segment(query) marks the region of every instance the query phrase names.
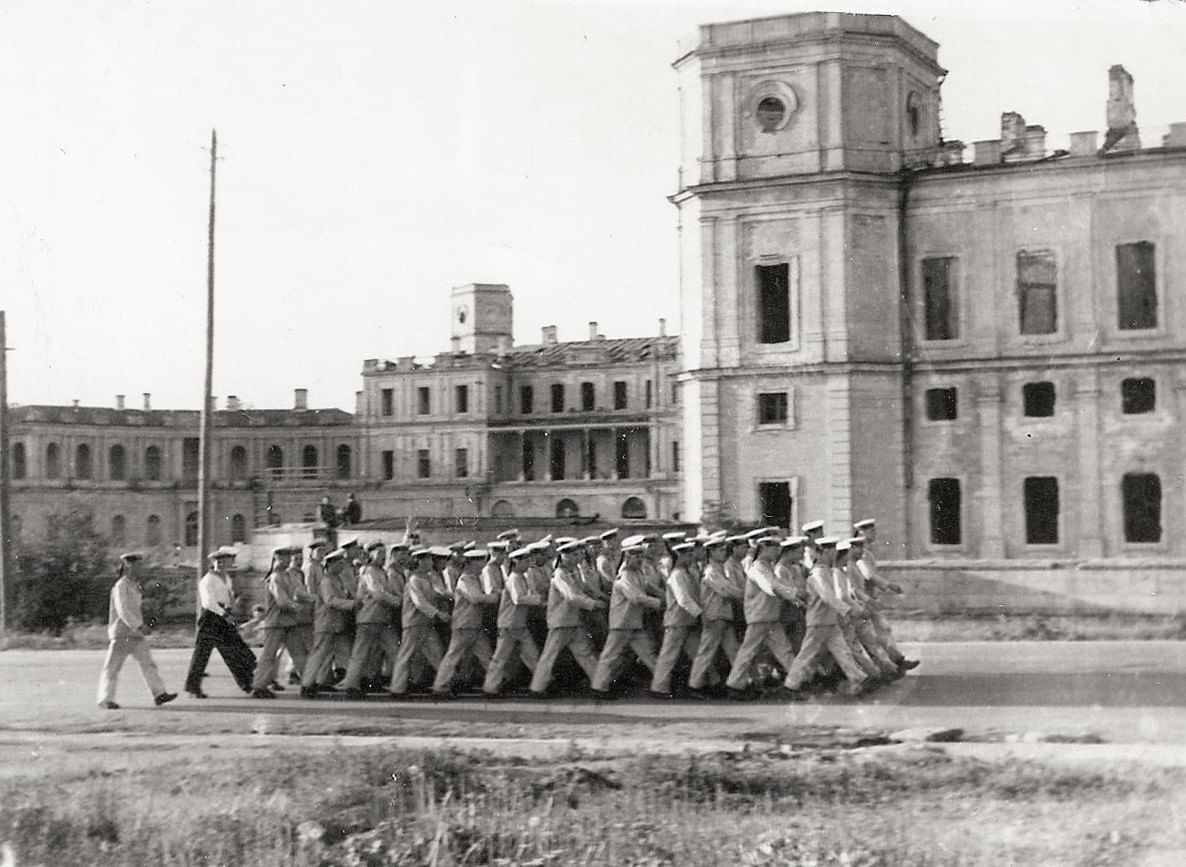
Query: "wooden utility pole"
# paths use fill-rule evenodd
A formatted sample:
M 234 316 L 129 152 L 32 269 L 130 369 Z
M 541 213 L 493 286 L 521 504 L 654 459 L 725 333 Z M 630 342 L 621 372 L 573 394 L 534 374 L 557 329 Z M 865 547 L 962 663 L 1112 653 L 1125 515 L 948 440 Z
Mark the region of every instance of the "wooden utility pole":
M 200 461 L 198 488 L 198 534 L 197 575 L 199 579 L 204 574 L 206 558 L 211 546 L 209 489 L 211 460 L 212 402 L 213 351 L 214 331 L 214 257 L 215 235 L 215 205 L 217 140 L 216 131 L 212 130 L 211 142 L 210 183 L 208 229 L 207 284 L 207 302 L 204 387 L 200 416 L 200 439 L 199 443 Z M 196 604 L 200 615 L 200 603 Z
M 15 575 L 12 567 L 9 506 L 10 471 L 9 462 L 8 411 L 7 390 L 7 352 L 5 312 L 0 310 L 0 636 L 4 635 L 13 614 L 15 597 Z

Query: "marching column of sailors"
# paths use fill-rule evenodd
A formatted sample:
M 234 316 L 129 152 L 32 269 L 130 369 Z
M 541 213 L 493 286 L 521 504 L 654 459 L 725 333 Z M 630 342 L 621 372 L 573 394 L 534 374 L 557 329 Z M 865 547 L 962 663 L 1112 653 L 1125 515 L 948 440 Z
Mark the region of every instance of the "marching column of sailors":
M 291 564 L 299 549 L 277 548 L 268 576 L 261 656 L 248 686 L 241 654 L 223 627 L 224 600 L 225 548 L 211 555 L 213 577 L 202 599 L 210 615 L 205 636 L 201 628 L 188 690 L 200 696 L 200 683 L 192 679 L 213 648 L 221 650 L 243 688 L 256 698 L 273 698 L 281 650 L 288 650 L 304 698 L 341 690 L 355 700 L 373 691 L 404 697 L 413 686 L 445 698 L 467 682 L 492 699 L 510 685 L 527 686 L 531 697 L 552 696 L 554 676 L 566 662 L 563 681 L 583 673 L 595 698 L 612 699 L 622 692 L 632 658 L 652 673 L 648 694 L 661 699 L 675 697 L 674 677 L 682 657 L 690 671 L 680 690 L 697 697 L 756 698 L 769 688 L 795 701 L 809 683 L 843 677 L 842 692 L 856 696 L 877 683 L 899 678 L 918 664 L 900 653 L 879 597 L 903 589 L 880 576 L 871 547 L 876 538 L 875 520 L 857 521 L 852 538 L 825 537 L 823 521 L 805 523 L 800 536 L 765 527 L 735 536 L 721 531 L 689 538 L 683 533 L 635 535 L 618 542 L 618 529 L 583 539 L 548 537 L 526 545 L 513 529 L 481 548 L 474 542 L 422 547 L 415 538 L 387 546 L 375 541 L 362 548 L 355 539 L 326 554 L 323 542 L 313 542 L 303 572 Z

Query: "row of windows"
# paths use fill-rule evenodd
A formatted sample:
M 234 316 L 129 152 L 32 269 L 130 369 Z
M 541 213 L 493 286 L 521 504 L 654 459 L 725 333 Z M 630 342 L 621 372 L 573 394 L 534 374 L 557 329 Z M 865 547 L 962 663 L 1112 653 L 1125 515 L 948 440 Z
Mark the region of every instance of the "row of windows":
M 1155 412 L 1156 406 L 1156 383 L 1152 378 L 1127 378 L 1121 382 L 1120 397 L 1121 414 L 1143 414 Z M 1056 390 L 1053 382 L 1044 381 L 1024 384 L 1022 388 L 1022 414 L 1027 417 L 1050 417 L 1055 414 Z M 954 387 L 928 389 L 924 394 L 927 420 L 938 421 L 954 420 L 958 418 L 958 389 Z
M 118 547 L 134 543 L 129 534 L 126 516 L 115 514 L 111 519 L 109 538 L 112 545 Z M 156 546 L 162 543 L 161 518 L 154 514 L 147 517 L 142 538 L 145 545 Z M 241 514 L 234 514 L 229 518 L 231 543 L 245 543 L 247 539 L 247 529 L 246 518 Z M 184 545 L 191 547 L 198 545 L 198 512 L 192 512 L 187 515 L 184 530 Z M 22 531 L 22 521 L 18 515 L 11 515 L 10 526 L 13 537 L 19 539 Z M 56 517 L 51 515 L 47 521 L 47 537 L 53 538 L 58 530 Z
M 553 440 L 550 445 L 549 459 L 550 479 L 554 481 L 566 480 L 567 474 L 567 453 L 561 440 Z M 629 448 L 627 438 L 624 432 L 615 439 L 615 464 L 618 478 L 630 478 Z M 532 443 L 525 441 L 523 445 L 522 460 L 524 481 L 535 481 L 535 451 Z M 469 478 L 469 457 L 467 448 L 456 448 L 454 454 L 453 477 L 460 479 Z M 417 479 L 432 479 L 432 461 L 429 449 L 418 449 L 417 454 Z M 381 454 L 382 471 L 384 480 L 391 481 L 395 479 L 395 451 L 385 449 Z M 590 442 L 585 458 L 590 477 L 597 478 L 597 454 L 594 442 Z M 671 453 L 673 471 L 680 472 L 681 456 L 679 441 L 673 441 Z M 649 459 L 644 474 L 650 476 Z
M 591 412 L 605 409 L 598 406 L 595 383 L 586 382 L 579 385 L 580 411 Z M 550 385 L 550 412 L 557 413 L 568 411 L 567 398 L 567 386 L 561 382 Z M 615 381 L 612 385 L 612 409 L 617 410 L 629 409 L 629 384 L 625 381 Z M 528 415 L 535 413 L 535 390 L 533 385 L 522 385 L 518 391 L 519 414 Z M 470 390 L 468 385 L 456 385 L 453 394 L 453 413 L 465 414 L 470 412 Z M 416 415 L 432 415 L 432 388 L 425 386 L 416 388 Z M 391 388 L 380 389 L 380 415 L 390 417 L 395 415 L 395 390 Z M 494 388 L 494 413 L 499 414 L 512 410 L 510 404 L 504 400 L 504 387 L 497 384 Z M 644 408 L 649 409 L 654 406 L 656 396 L 653 380 L 646 380 L 644 384 Z M 678 383 L 672 382 L 671 403 L 678 402 Z
M 110 447 L 107 461 L 108 479 L 114 481 L 126 481 L 129 477 L 128 453 L 125 447 L 117 444 Z M 80 443 L 75 449 L 72 479 L 91 480 L 95 478 L 95 470 L 91 446 Z M 182 452 L 182 478 L 195 481 L 198 477 L 200 457 L 197 438 L 184 438 Z M 229 476 L 231 481 L 246 481 L 249 477 L 248 451 L 244 446 L 235 446 L 229 452 Z M 162 450 L 154 445 L 145 448 L 142 478 L 147 481 L 161 481 L 163 477 Z M 64 471 L 62 451 L 57 443 L 48 443 L 45 448 L 44 477 L 48 479 L 62 479 Z M 13 480 L 23 480 L 29 477 L 28 456 L 25 444 L 18 441 L 11 448 L 11 472 Z M 300 474 L 310 478 L 316 477 L 319 470 L 319 452 L 316 446 L 308 445 L 301 450 Z M 349 479 L 352 475 L 353 454 L 351 447 L 345 444 L 337 446 L 335 471 L 338 479 Z M 285 451 L 280 445 L 270 445 L 265 454 L 265 465 L 272 475 L 279 476 L 285 468 Z
M 1156 281 L 1156 247 L 1151 241 L 1119 244 L 1115 248 L 1117 307 L 1117 327 L 1121 330 L 1155 329 L 1158 325 L 1158 305 Z M 1022 250 L 1015 255 L 1018 329 L 1021 335 L 1044 335 L 1057 333 L 1059 312 L 1057 305 L 1058 266 L 1055 254 L 1049 250 Z M 922 280 L 925 339 L 938 341 L 955 340 L 960 337 L 958 257 L 930 257 L 922 260 Z
M 1127 543 L 1159 543 L 1162 536 L 1161 515 L 1162 489 L 1159 475 L 1147 473 L 1130 473 L 1123 476 L 1121 486 L 1124 538 Z M 1058 478 L 1039 476 L 1025 478 L 1022 487 L 1026 545 L 1057 545 L 1059 541 L 1060 496 Z M 933 545 L 960 545 L 962 541 L 962 494 L 960 480 L 952 478 L 935 478 L 928 481 L 930 540 Z
M 647 515 L 646 505 L 639 497 L 631 496 L 624 500 L 621 507 L 620 514 L 623 519 L 645 519 Z M 580 516 L 579 507 L 576 502 L 567 498 L 559 500 L 554 511 L 557 518 L 575 518 Z M 497 500 L 491 508 L 491 517 L 502 518 L 512 518 L 516 516 L 513 504 L 506 500 Z

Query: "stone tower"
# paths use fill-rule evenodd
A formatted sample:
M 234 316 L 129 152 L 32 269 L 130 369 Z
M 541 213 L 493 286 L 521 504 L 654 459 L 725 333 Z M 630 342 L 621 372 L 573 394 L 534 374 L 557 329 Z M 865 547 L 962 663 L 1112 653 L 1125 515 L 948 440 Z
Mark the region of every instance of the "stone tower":
M 513 302 L 511 290 L 504 284 L 468 284 L 451 289 L 451 332 L 454 350 L 473 354 L 499 352 L 511 347 L 513 338 Z
M 680 210 L 682 351 L 685 367 L 685 518 L 697 520 L 705 509 L 723 508 L 743 520 L 788 523 L 823 517 L 832 531 L 844 534 L 851 519 L 874 514 L 892 537 L 903 504 L 903 345 L 899 323 L 899 233 L 906 168 L 929 159 L 939 144 L 939 87 L 944 71 L 937 65 L 937 44 L 895 16 L 809 13 L 703 26 L 696 41 L 675 63 L 680 82 L 682 137 L 679 191 L 671 198 Z

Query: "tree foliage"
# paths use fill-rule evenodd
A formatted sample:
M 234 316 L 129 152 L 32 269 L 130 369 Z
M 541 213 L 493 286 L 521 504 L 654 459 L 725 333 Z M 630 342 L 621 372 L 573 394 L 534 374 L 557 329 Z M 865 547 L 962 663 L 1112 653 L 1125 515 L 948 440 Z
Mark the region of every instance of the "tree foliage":
M 79 502 L 68 500 L 62 512 L 50 517 L 48 538 L 34 543 L 22 542 L 16 546 L 15 620 L 17 627 L 32 631 L 45 631 L 58 634 L 72 621 L 89 620 L 105 616 L 108 592 L 115 579 L 115 571 L 109 562 L 107 540 L 95 530 L 92 512 Z

